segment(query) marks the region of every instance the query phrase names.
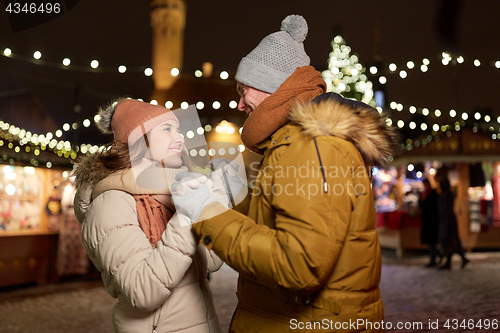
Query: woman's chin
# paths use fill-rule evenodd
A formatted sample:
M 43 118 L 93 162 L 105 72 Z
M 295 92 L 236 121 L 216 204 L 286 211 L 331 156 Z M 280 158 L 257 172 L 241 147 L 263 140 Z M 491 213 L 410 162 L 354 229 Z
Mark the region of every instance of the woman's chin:
M 170 156 L 162 160 L 164 166 L 170 168 L 177 168 L 181 166 L 182 166 L 183 163 L 180 155 L 176 155 L 174 156 Z

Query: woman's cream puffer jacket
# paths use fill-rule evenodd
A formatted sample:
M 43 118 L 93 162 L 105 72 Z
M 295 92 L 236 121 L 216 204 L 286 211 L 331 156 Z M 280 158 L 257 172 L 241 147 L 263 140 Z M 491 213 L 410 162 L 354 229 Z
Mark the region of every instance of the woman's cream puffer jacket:
M 220 326 L 214 307 L 212 297 L 207 278 L 207 273 L 219 269 L 223 263 L 215 254 L 198 244 L 191 227 L 180 227 L 178 214 L 174 214 L 156 247 L 152 247 L 139 225 L 135 199 L 132 194 L 125 191 L 127 177 L 111 175 L 105 179 L 108 188 L 103 191 L 102 186 L 97 197 L 90 188 L 80 187 L 75 198 L 75 213 L 82 223 L 82 239 L 91 260 L 100 272 L 107 292 L 119 300 L 113 309 L 113 332 L 177 332 L 182 333 L 201 332 L 220 333 Z M 119 181 L 116 186 L 108 185 Z

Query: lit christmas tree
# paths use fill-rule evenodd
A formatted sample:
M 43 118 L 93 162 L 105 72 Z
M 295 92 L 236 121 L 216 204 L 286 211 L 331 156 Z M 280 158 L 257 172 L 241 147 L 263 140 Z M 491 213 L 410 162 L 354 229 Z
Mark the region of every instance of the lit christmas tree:
M 373 85 L 364 73 L 367 69 L 358 62 L 358 57 L 354 54 L 350 55 L 351 48 L 345 45 L 344 39 L 340 36 L 336 36 L 331 43 L 333 49 L 329 56 L 328 65 L 328 70 L 322 71 L 322 76 L 327 84 L 327 91 L 338 93 L 345 97 L 361 101 L 375 107 Z

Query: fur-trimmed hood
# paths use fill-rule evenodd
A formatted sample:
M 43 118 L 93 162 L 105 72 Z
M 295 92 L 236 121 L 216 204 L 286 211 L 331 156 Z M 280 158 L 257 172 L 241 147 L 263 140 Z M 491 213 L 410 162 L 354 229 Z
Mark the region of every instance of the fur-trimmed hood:
M 89 185 L 93 187 L 99 182 L 111 174 L 113 171 L 105 167 L 99 157 L 101 153 L 97 152 L 93 154 L 87 154 L 80 157 L 76 162 L 73 170 L 73 174 L 75 177 L 75 182 L 76 188 L 80 188 L 83 185 L 87 186 Z
M 299 125 L 304 129 L 304 133 L 312 137 L 323 136 L 334 136 L 352 142 L 361 153 L 366 163 L 371 166 L 380 166 L 386 163 L 389 157 L 396 155 L 399 148 L 399 134 L 385 123 L 387 118 L 381 116 L 377 110 L 364 103 L 346 99 L 335 93 L 327 93 L 319 96 L 314 100 L 303 105 L 297 104 L 291 112 L 290 117 L 291 122 Z

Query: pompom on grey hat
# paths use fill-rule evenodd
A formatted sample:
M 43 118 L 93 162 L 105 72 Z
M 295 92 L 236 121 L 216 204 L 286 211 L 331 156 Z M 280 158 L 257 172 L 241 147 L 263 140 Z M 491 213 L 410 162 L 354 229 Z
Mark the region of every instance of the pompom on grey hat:
M 306 21 L 301 15 L 288 15 L 282 22 L 281 27 L 281 31 L 273 33 L 267 36 L 245 57 L 239 63 L 235 79 L 239 82 L 243 84 L 268 93 L 274 93 L 283 82 L 299 67 L 310 65 L 310 57 L 305 53 L 303 42 L 308 34 L 308 26 Z

